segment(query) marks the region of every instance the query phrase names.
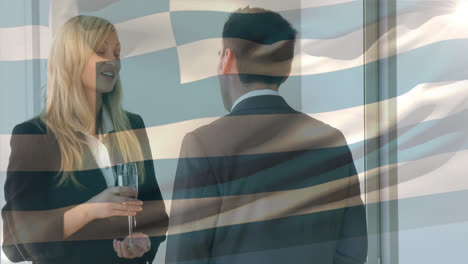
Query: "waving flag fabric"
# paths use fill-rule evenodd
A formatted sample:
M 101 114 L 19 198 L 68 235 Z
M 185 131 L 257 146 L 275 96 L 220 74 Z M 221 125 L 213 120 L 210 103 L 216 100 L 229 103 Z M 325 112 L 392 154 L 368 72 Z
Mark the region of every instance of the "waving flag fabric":
M 226 1 L 204 0 L 124 1 L 110 0 L 63 1 L 59 0 L 39 1 L 35 5 L 26 0 L 2 1 L 0 11 L 0 86 L 2 90 L 0 109 L 2 116 L 0 126 L 0 167 L 3 183 L 8 162 L 10 133 L 14 125 L 39 113 L 45 95 L 47 57 L 54 32 L 68 19 L 79 14 L 93 15 L 105 18 L 116 25 L 122 46 L 122 76 L 125 108 L 142 116 L 146 123 L 161 188 L 169 206 L 175 169 L 182 139 L 185 134 L 226 114 L 222 104 L 216 70 L 222 27 L 230 12 L 246 5 L 262 7 L 277 11 L 292 23 L 299 33 L 291 76 L 280 90 L 290 105 L 341 130 L 350 146 L 361 181 L 365 170 L 364 143 L 373 138 L 365 138 L 364 125 L 364 107 L 374 105 L 396 103 L 397 111 L 386 127 L 374 125 L 381 135 L 397 131 L 396 146 L 390 144 L 381 146 L 399 158 L 396 164 L 378 164 L 383 168 L 398 170 L 398 186 L 381 186 L 381 188 L 398 188 L 398 196 L 400 212 L 400 231 L 468 221 L 468 213 L 449 210 L 444 203 L 433 203 L 439 198 L 456 207 L 461 199 L 468 199 L 468 179 L 465 174 L 465 164 L 468 157 L 468 52 L 468 14 L 464 0 L 433 1 L 417 0 L 397 1 L 396 27 L 379 34 L 379 40 L 386 41 L 392 34 L 396 34 L 396 53 L 392 54 L 376 41 L 367 49 L 363 49 L 364 27 L 378 26 L 379 20 L 363 26 L 363 0 L 240 0 Z M 364 66 L 385 62 L 396 57 L 396 97 L 381 96 L 377 101 L 364 105 Z M 404 216 L 417 204 L 415 218 Z M 363 61 L 366 54 L 376 54 L 377 50 L 381 56 Z M 377 168 L 368 168 L 370 177 L 379 177 L 374 172 Z M 419 206 L 435 206 L 426 212 Z M 438 210 L 444 213 L 434 217 Z M 367 200 L 368 204 L 380 201 Z M 295 193 L 283 193 L 284 197 Z

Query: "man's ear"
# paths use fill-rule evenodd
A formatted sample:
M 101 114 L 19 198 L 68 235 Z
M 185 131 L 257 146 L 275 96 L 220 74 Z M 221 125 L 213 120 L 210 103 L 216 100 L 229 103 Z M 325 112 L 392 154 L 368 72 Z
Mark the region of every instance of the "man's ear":
M 292 62 L 289 68 L 288 72 L 284 79 L 282 80 L 281 84 L 285 82 L 289 77 L 291 73 L 292 69 Z
M 225 74 L 237 74 L 238 72 L 235 54 L 234 53 L 230 48 L 226 48 L 224 51 L 222 62 L 222 73 Z

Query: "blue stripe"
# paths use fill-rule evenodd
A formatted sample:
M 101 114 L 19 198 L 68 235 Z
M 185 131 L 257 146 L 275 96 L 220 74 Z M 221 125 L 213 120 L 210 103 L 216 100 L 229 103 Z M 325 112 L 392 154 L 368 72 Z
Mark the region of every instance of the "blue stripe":
M 468 220 L 468 210 L 458 210 L 459 202 L 468 200 L 468 191 L 453 192 L 402 199 L 395 201 L 384 202 L 366 205 L 369 211 L 373 211 L 375 206 L 384 207 L 398 207 L 398 225 L 392 225 L 390 229 L 386 229 L 388 225 L 381 225 L 380 234 L 387 234 L 391 232 L 398 232 L 401 245 L 400 249 L 400 255 L 410 263 L 455 263 L 465 258 L 465 248 L 466 234 L 468 230 L 466 223 Z M 293 256 L 300 255 L 310 246 L 304 246 L 283 249 L 289 254 L 279 254 L 284 251 L 280 249 L 268 252 L 281 260 L 284 256 L 286 262 Z M 450 245 L 451 250 L 447 250 L 452 254 L 426 254 L 429 247 L 435 252 L 440 252 L 441 248 L 441 243 Z M 255 255 L 255 251 L 244 255 L 246 260 L 251 260 Z M 369 237 L 376 235 L 371 228 L 368 232 Z M 295 250 L 297 254 L 292 254 Z
M 305 39 L 325 39 L 338 37 L 356 30 L 362 29 L 363 25 L 363 3 L 361 0 L 334 5 L 329 5 L 320 7 L 303 9 L 301 14 L 302 22 L 300 30 L 302 35 L 301 37 Z
M 347 3 L 336 5 L 285 11 L 278 12 L 292 23 L 293 27 L 299 31 L 302 39 L 321 39 L 337 37 L 362 28 L 362 1 L 355 1 Z M 220 38 L 222 35 L 222 30 L 230 12 L 209 11 L 176 11 L 171 13 L 171 18 L 173 29 L 176 39 L 178 45 L 181 45 L 209 38 Z M 340 17 L 340 23 L 336 23 L 336 17 Z
M 5 134 L 11 133 L 14 126 L 40 113 L 38 112 L 34 112 L 34 106 L 30 103 L 33 99 L 34 89 L 40 89 L 40 87 L 44 87 L 44 91 L 47 83 L 35 84 L 33 82 L 32 76 L 27 74 L 32 72 L 34 63 L 39 61 L 41 69 L 41 80 L 46 80 L 47 60 L 28 60 L 26 61 L 0 61 L 0 87 L 2 87 L 2 97 L 1 106 L 3 114 L 0 124 L 0 133 Z M 35 104 L 41 102 L 33 102 Z
M 426 158 L 449 153 L 456 154 L 456 152 L 468 150 L 468 127 L 464 123 L 468 115 L 468 110 L 463 103 L 459 112 L 441 119 L 437 119 L 429 121 L 417 123 L 407 126 L 398 126 L 398 139 L 393 138 L 379 149 L 391 157 L 397 155 L 398 161 L 382 161 L 379 166 L 392 165 L 392 164 L 419 160 Z M 427 173 L 435 170 L 445 163 L 445 159 L 441 164 L 433 163 L 429 166 L 419 171 Z M 360 165 L 364 164 L 363 157 L 354 157 L 358 172 L 363 172 L 364 168 Z M 365 142 L 361 141 L 350 145 L 350 149 L 363 149 Z M 400 177 L 400 183 L 413 178 L 411 174 L 408 179 Z M 423 115 L 428 116 L 431 112 L 430 108 Z M 369 155 L 374 155 L 378 152 L 375 149 L 374 152 L 370 152 Z M 365 141 L 370 142 L 378 140 L 374 138 Z M 393 130 L 388 133 L 394 133 Z M 369 170 L 376 167 L 370 167 Z
M 463 125 L 468 115 L 468 109 L 448 117 L 425 122 L 418 123 L 405 127 L 399 126 L 399 139 L 392 139 L 389 143 L 384 145 L 368 154 L 370 158 L 381 150 L 390 156 L 398 154 L 398 161 L 383 161 L 379 166 L 393 165 L 399 163 L 409 163 L 400 165 L 399 169 L 408 170 L 406 167 L 415 168 L 411 162 L 428 158 L 443 154 L 451 154 L 446 157 L 441 157 L 432 161 L 423 168 L 419 167 L 413 174 L 405 174 L 399 176 L 399 184 L 421 177 L 438 169 L 459 152 L 468 150 L 468 134 L 467 127 Z M 164 175 L 170 178 L 174 177 L 175 170 L 177 163 L 177 159 L 159 159 L 155 161 L 155 166 L 159 171 L 159 175 Z M 240 184 L 244 181 L 248 180 L 252 182 L 257 178 L 261 181 L 266 176 L 263 174 L 271 175 L 272 172 L 265 171 L 253 174 L 245 179 L 240 179 L 238 183 L 232 182 L 229 184 Z M 365 172 L 363 156 L 354 156 L 354 162 L 357 172 L 360 173 Z M 348 145 L 351 150 L 362 150 L 366 142 L 370 143 L 379 139 L 374 138 Z M 293 161 L 287 164 L 299 169 L 299 165 L 292 162 L 303 162 L 311 167 L 312 160 L 302 159 L 299 155 L 297 161 Z M 324 178 L 320 177 L 314 180 L 325 182 L 332 179 L 335 172 L 330 172 L 328 178 Z M 328 148 L 330 149 L 316 150 L 332 154 L 334 150 L 340 151 L 340 148 Z M 242 159 L 254 158 L 269 154 L 260 154 L 258 155 L 245 155 Z M 377 164 L 369 164 L 368 171 L 377 168 Z M 326 161 L 326 156 L 318 155 L 321 157 Z M 280 167 L 274 171 L 280 171 Z M 359 155 L 360 151 L 354 153 Z M 276 156 L 281 155 L 276 152 Z
M 78 12 L 79 14 L 96 16 L 104 18 L 115 24 L 138 18 L 145 16 L 169 11 L 169 0 L 160 0 L 156 1 L 152 0 L 139 0 L 137 4 L 131 0 L 121 0 L 97 11 L 90 11 L 83 7 L 78 6 Z M 31 2 L 30 0 L 1 0 L 2 4 L 2 8 L 0 8 L 0 27 L 19 27 L 29 25 L 38 24 L 32 20 L 31 12 L 38 12 L 40 20 L 38 25 L 49 26 L 49 18 L 50 0 L 43 0 L 37 1 L 39 6 L 39 10 L 27 11 L 30 10 Z M 77 1 L 79 5 L 81 3 Z
M 131 111 L 141 114 L 147 121 L 147 125 L 154 126 L 199 118 L 214 117 L 226 114 L 222 102 L 217 77 L 212 77 L 207 79 L 185 84 L 180 84 L 180 73 L 177 52 L 175 48 L 146 54 L 122 60 L 122 72 L 121 76 L 124 88 L 124 105 Z M 280 91 L 294 108 L 307 113 L 318 113 L 339 110 L 363 105 L 363 66 L 339 71 L 313 75 L 290 77 L 288 81 L 281 87 Z M 468 61 L 468 53 L 462 52 L 468 44 L 468 40 L 450 40 L 432 44 L 398 55 L 398 74 L 397 78 L 398 90 L 397 96 L 403 95 L 421 83 L 465 80 L 467 75 L 466 61 Z M 25 67 L 30 67 L 31 61 L 20 62 L 0 62 L 0 68 L 3 74 L 1 85 L 5 87 L 20 87 L 30 85 L 24 89 L 32 89 L 31 83 L 26 84 L 27 79 Z M 15 122 L 20 123 L 24 117 L 17 117 L 3 123 L 0 128 L 1 133 L 10 133 Z M 24 98 L 16 92 L 10 91 L 9 102 L 13 106 L 24 105 Z M 43 67 L 42 80 L 46 77 L 45 67 Z M 383 96 L 379 100 L 386 100 L 391 98 Z
M 462 39 L 460 40 L 451 40 L 438 42 L 428 45 L 403 53 L 397 55 L 397 92 L 396 96 L 400 96 L 408 92 L 420 84 L 425 83 L 453 81 L 460 81 L 468 79 L 468 67 L 465 66 L 468 59 L 468 54 L 464 51 L 466 46 L 468 46 L 468 39 Z M 316 113 L 339 110 L 363 105 L 363 67 L 359 66 L 354 68 L 320 74 L 303 76 L 302 88 L 302 97 L 310 100 L 309 103 L 303 103 L 303 111 L 309 113 Z M 383 94 L 380 98 L 376 98 L 368 103 L 392 99 L 387 94 Z M 386 63 L 393 58 L 381 59 L 382 63 Z M 369 67 L 375 67 L 378 62 L 369 63 Z
M 136 2 L 132 0 L 120 0 L 98 11 L 91 12 L 87 12 L 83 9 L 79 14 L 98 16 L 106 19 L 115 24 L 124 22 L 128 20 L 135 19 L 145 16 L 169 11 L 169 0 L 140 0 Z
M 129 85 L 134 89 L 132 93 L 126 93 L 126 97 L 135 97 L 134 101 L 139 102 L 134 111 L 141 114 L 147 119 L 147 124 L 153 126 L 200 118 L 215 117 L 226 114 L 221 99 L 217 77 L 212 77 L 202 80 L 185 84 L 179 84 L 178 65 L 175 53 L 173 59 L 169 58 L 163 61 L 144 59 L 145 62 L 139 62 L 137 58 L 128 60 L 133 61 L 132 66 L 123 68 L 125 85 Z M 344 70 L 304 76 L 292 76 L 279 90 L 294 108 L 307 113 L 317 113 L 340 110 L 363 105 L 363 66 Z M 468 40 L 452 40 L 432 44 L 398 55 L 398 74 L 397 78 L 398 90 L 397 96 L 401 96 L 422 83 L 465 80 L 466 76 L 465 63 L 468 59 L 468 54 L 461 52 L 468 44 Z M 384 93 L 379 100 L 385 100 L 393 98 Z M 375 98 L 368 103 L 378 102 L 379 98 Z M 158 81 L 154 84 L 154 76 L 158 76 Z M 153 113 L 165 113 L 165 115 L 157 116 Z M 142 59 L 150 54 L 137 57 Z M 374 66 L 379 62 L 374 62 L 369 65 Z M 145 93 L 147 97 L 140 97 Z M 389 60 L 384 58 L 383 62 Z M 164 74 L 159 74 L 160 70 Z
M 397 80 L 398 94 L 402 94 L 407 92 L 418 84 L 434 82 L 457 81 L 468 79 L 468 66 L 467 68 L 468 55 L 465 51 L 468 44 L 468 39 L 459 39 L 455 40 L 448 40 L 430 44 L 414 50 L 398 55 L 397 60 Z
M 468 193 L 467 189 L 462 191 L 457 191 L 423 196 L 411 198 L 401 199 L 397 201 L 384 202 L 381 204 L 391 204 L 398 203 L 398 209 L 399 217 L 398 230 L 393 229 L 381 230 L 383 232 L 391 232 L 424 228 L 465 222 L 468 221 L 468 211 L 457 209 L 461 201 L 466 201 L 468 198 Z
M 35 0 L 40 9 L 36 10 L 31 10 L 31 0 L 0 0 L 1 4 L 0 13 L 0 28 L 19 27 L 29 25 L 34 25 L 48 26 L 49 22 L 49 0 Z M 33 21 L 32 11 L 39 15 L 39 24 L 37 24 L 37 21 Z

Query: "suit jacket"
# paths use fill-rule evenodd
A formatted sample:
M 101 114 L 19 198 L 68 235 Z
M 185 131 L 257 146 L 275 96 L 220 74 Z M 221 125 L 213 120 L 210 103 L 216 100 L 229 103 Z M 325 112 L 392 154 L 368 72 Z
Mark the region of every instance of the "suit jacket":
M 160 190 L 157 183 L 148 139 L 143 121 L 139 115 L 127 113 L 132 128 L 137 136 L 145 161 L 139 162 L 138 166 L 144 166 L 144 183 L 139 185 L 138 199 L 144 201 L 143 212 L 136 216 L 137 224 L 136 232 L 143 232 L 149 236 L 151 241 L 151 250 L 139 259 L 127 260 L 118 258 L 113 248 L 112 239 L 128 236 L 128 224 L 127 217 L 116 217 L 94 220 L 67 239 L 63 240 L 63 213 L 76 205 L 84 203 L 107 188 L 106 182 L 89 149 L 82 151 L 86 170 L 76 171 L 74 175 L 81 186 L 76 185 L 71 182 L 59 187 L 58 182 L 63 172 L 60 171 L 60 148 L 52 132 L 47 130 L 46 125 L 38 118 L 17 125 L 13 130 L 11 141 L 11 153 L 5 186 L 5 194 L 6 204 L 2 210 L 4 233 L 3 249 L 8 258 L 15 262 L 27 260 L 40 263 L 152 263 L 160 243 L 165 240 L 168 220 Z
M 350 151 L 341 132 L 315 119 L 294 110 L 279 96 L 266 95 L 248 98 L 238 104 L 229 115 L 223 117 L 186 135 L 183 141 L 175 179 L 170 219 L 166 259 L 169 263 L 364 263 L 367 255 L 367 236 L 365 210 L 360 196 L 359 181 Z

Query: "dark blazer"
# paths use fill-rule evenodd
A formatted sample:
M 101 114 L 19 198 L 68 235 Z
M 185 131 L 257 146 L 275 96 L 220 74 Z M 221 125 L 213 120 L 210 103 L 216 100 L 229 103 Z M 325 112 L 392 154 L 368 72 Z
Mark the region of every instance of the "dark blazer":
M 365 210 L 360 196 L 359 181 L 350 151 L 341 132 L 315 119 L 294 110 L 279 96 L 266 95 L 248 98 L 238 104 L 230 114 L 187 134 L 184 138 L 176 174 L 170 220 L 166 259 L 168 263 L 354 263 L 364 263 L 367 255 L 367 236 Z
M 15 262 L 27 260 L 40 263 L 152 263 L 160 243 L 165 240 L 168 220 L 160 190 L 156 180 L 153 162 L 144 123 L 140 116 L 127 112 L 131 125 L 138 139 L 146 161 L 138 163 L 145 168 L 144 182 L 139 187 L 138 199 L 144 201 L 143 212 L 136 216 L 137 225 L 135 232 L 143 232 L 151 238 L 151 250 L 139 259 L 127 260 L 118 258 L 113 248 L 112 239 L 128 236 L 128 226 L 127 217 L 116 217 L 94 220 L 65 241 L 63 239 L 63 213 L 74 206 L 84 203 L 107 188 L 106 182 L 89 149 L 84 149 L 85 165 L 89 169 L 75 172 L 75 176 L 81 187 L 70 182 L 60 187 L 57 184 L 62 174 L 60 170 L 60 149 L 53 133 L 47 130 L 46 126 L 38 117 L 18 125 L 13 129 L 11 141 L 11 153 L 5 186 L 5 194 L 6 204 L 2 211 L 4 230 L 3 250 L 9 259 Z

